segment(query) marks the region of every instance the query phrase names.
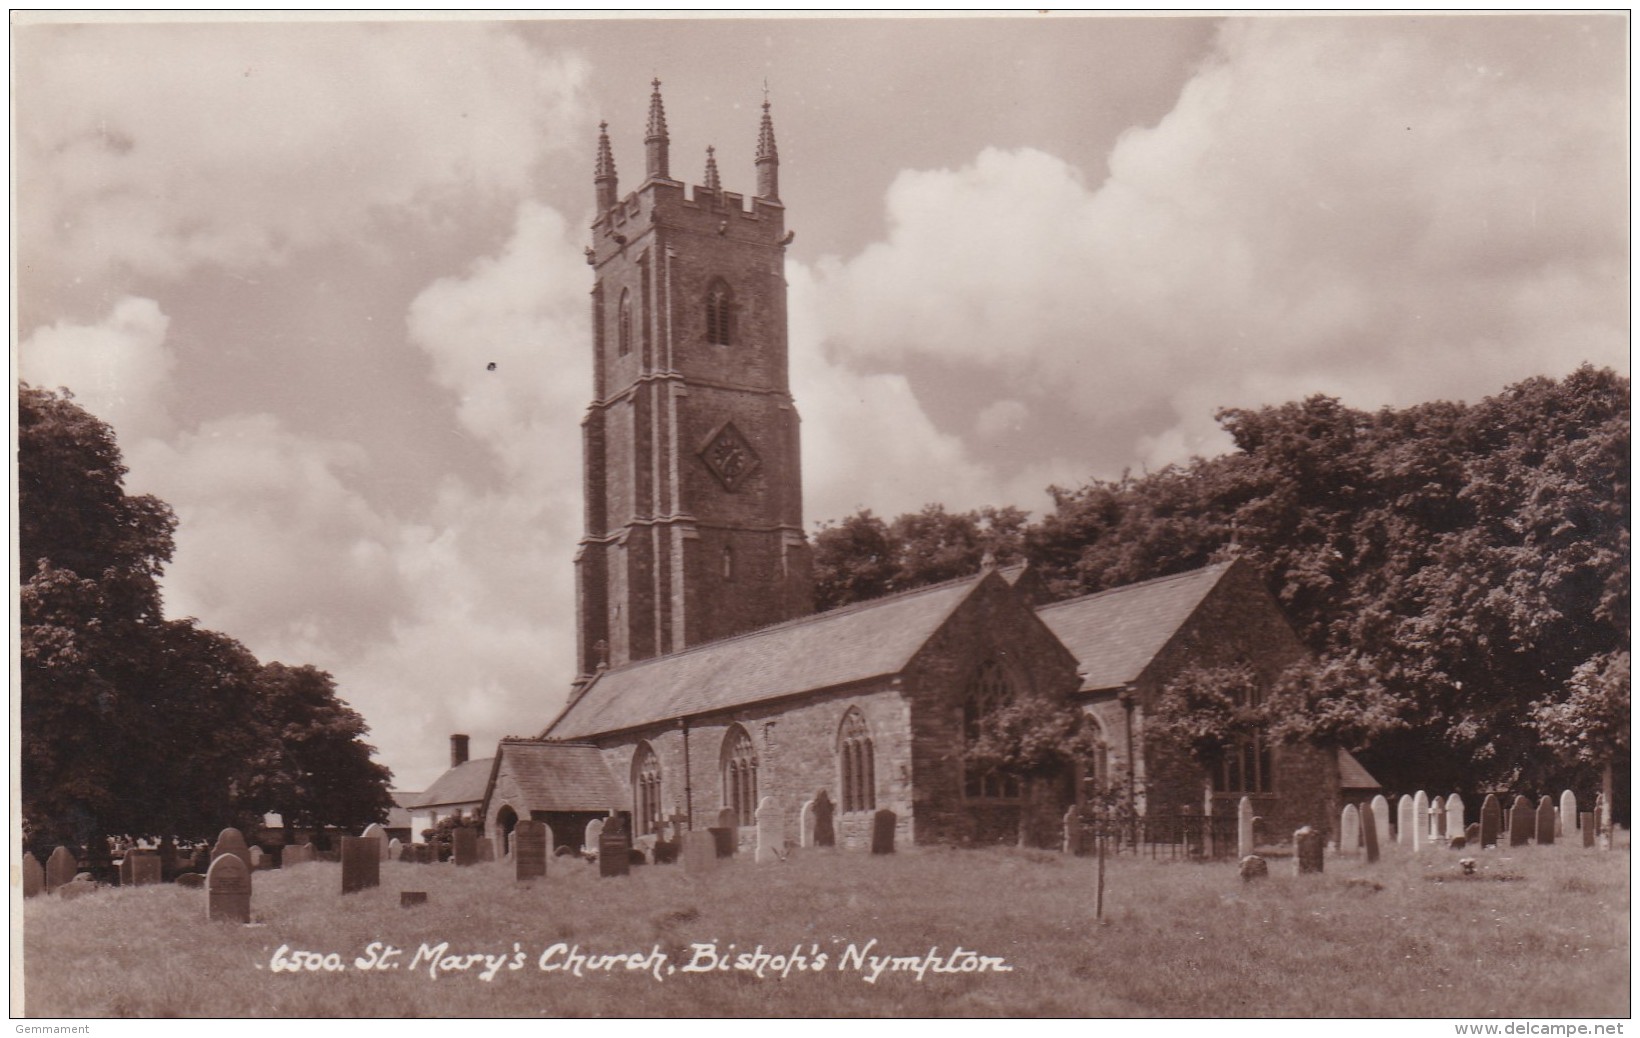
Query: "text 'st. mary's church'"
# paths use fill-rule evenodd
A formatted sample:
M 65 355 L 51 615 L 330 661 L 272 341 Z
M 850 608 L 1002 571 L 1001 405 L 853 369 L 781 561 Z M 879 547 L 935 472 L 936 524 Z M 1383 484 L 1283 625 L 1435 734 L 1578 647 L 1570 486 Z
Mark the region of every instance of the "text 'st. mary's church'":
M 791 843 L 800 843 L 808 802 L 834 805 L 838 845 L 865 848 L 877 813 L 886 809 L 903 841 L 993 842 L 1021 836 L 1056 842 L 1061 813 L 1091 785 L 1121 790 L 1135 810 L 1200 808 L 1206 775 L 1199 768 L 1148 766 L 1145 712 L 1166 683 L 1184 667 L 1249 664 L 1270 680 L 1304 651 L 1255 573 L 1238 561 L 1047 605 L 1040 582 L 1021 567 L 997 570 L 816 613 L 802 513 L 798 421 L 788 378 L 784 208 L 779 197 L 779 160 L 767 101 L 758 131 L 753 198 L 724 190 L 710 147 L 701 184 L 672 179 L 667 124 L 657 80 L 650 98 L 643 183 L 622 197 L 606 127 L 600 129 L 593 176 L 597 205 L 591 244 L 594 387 L 584 426 L 585 533 L 576 558 L 578 612 L 577 669 L 567 704 L 535 737 L 500 740 L 477 813 L 505 850 L 520 819 L 545 821 L 559 849 L 579 850 L 587 824 L 613 814 L 627 817 L 638 846 L 650 845 L 666 828 L 750 827 L 758 814 L 781 817 Z M 1083 710 L 1101 745 L 1088 774 L 1031 780 L 976 767 L 964 755 L 980 717 L 1023 693 Z M 1278 826 L 1336 816 L 1341 758 L 1334 751 L 1248 743 L 1210 780 L 1213 799 L 1254 798 L 1259 814 Z
M 802 524 L 798 418 L 788 383 L 784 209 L 778 197 L 778 156 L 768 102 L 764 103 L 756 157 L 757 192 L 747 209 L 740 194 L 723 190 L 711 147 L 706 151 L 704 183 L 691 192 L 671 176 L 667 125 L 658 80 L 654 84 L 645 139 L 646 175 L 638 190 L 622 199 L 606 127 L 601 127 L 595 171 L 597 208 L 587 260 L 597 273 L 592 295 L 594 398 L 584 423 L 585 532 L 576 561 L 579 615 L 578 674 L 582 683 L 601 666 L 617 667 L 809 613 L 813 607 L 809 551 Z

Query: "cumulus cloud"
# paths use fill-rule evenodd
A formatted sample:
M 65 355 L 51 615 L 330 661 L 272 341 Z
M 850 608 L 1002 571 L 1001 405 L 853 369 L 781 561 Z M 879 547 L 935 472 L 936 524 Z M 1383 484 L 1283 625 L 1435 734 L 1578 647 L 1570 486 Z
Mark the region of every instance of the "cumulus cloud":
M 883 367 L 929 358 L 994 381 L 998 395 L 1074 414 L 1117 468 L 1126 458 L 1154 465 L 1224 446 L 1211 417 L 1214 407 L 1275 402 L 1322 390 L 1364 406 L 1482 395 L 1530 373 L 1561 374 L 1583 361 L 1627 365 L 1627 234 L 1620 214 L 1626 198 L 1626 95 L 1621 40 L 1571 19 L 1522 20 L 1507 31 L 1459 18 L 1426 20 L 1414 34 L 1401 24 L 1358 19 L 1249 19 L 1226 24 L 1211 55 L 1158 125 L 1125 133 L 1101 182 L 1041 151 L 987 149 L 961 169 L 902 172 L 887 194 L 887 240 L 817 267 L 822 343 L 856 366 Z
M 137 296 L 120 299 L 102 321 L 88 326 L 64 320 L 37 330 L 18 346 L 18 361 L 21 378 L 37 387 L 49 389 L 69 388 L 81 406 L 110 424 L 120 435 L 133 438 L 162 434 L 170 424 L 165 402 L 175 359 L 164 344 L 170 320 L 155 301 Z
M 578 117 L 585 67 L 578 58 L 540 53 L 503 26 L 453 23 L 323 24 L 212 23 L 148 25 L 32 25 L 18 28 L 15 74 L 27 88 L 16 105 L 16 191 L 31 203 L 18 209 L 19 254 L 33 275 L 84 279 L 108 270 L 173 278 L 204 262 L 239 270 L 281 260 L 302 246 L 356 236 L 374 221 L 414 205 L 423 220 L 429 208 L 459 192 L 517 197 L 525 191 L 542 149 L 564 142 L 569 119 Z

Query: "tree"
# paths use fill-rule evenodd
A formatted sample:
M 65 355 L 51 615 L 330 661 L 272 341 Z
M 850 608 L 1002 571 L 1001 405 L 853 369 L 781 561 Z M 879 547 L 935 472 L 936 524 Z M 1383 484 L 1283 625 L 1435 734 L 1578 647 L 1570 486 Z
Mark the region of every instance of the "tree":
M 987 560 L 1004 566 L 1023 559 L 1023 537 L 1029 515 L 1016 507 L 988 508 L 955 514 L 936 504 L 898 517 L 888 524 L 866 509 L 837 523 L 823 524 L 815 539 L 814 565 L 817 607 L 824 609 L 976 573 Z
M 1610 847 L 1615 764 L 1627 758 L 1630 748 L 1630 652 L 1618 651 L 1588 660 L 1576 669 L 1567 684 L 1565 699 L 1538 704 L 1534 712 L 1535 723 L 1544 743 L 1570 764 L 1598 767 L 1604 803 L 1600 823 L 1606 847 Z
M 1020 812 L 1018 836 L 1019 846 L 1027 846 L 1031 808 L 1040 785 L 1062 779 L 1080 766 L 1090 766 L 1094 759 L 1096 738 L 1082 711 L 1066 701 L 1038 693 L 1016 691 L 1009 697 L 971 705 L 963 757 L 965 768 L 971 773 L 1005 775 L 1020 781 L 1026 807 Z

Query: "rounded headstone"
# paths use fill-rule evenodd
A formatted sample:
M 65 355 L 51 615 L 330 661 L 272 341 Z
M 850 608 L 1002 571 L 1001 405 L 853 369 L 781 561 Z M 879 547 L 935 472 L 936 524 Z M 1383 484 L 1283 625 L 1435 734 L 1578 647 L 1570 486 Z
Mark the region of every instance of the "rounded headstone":
M 212 848 L 209 856 L 212 863 L 223 854 L 235 854 L 249 868 L 253 866 L 246 840 L 237 828 L 229 827 L 222 830 Z
M 1246 882 L 1267 877 L 1269 872 L 1268 865 L 1265 859 L 1257 855 L 1246 855 L 1239 861 L 1238 872 L 1242 880 Z
M 1305 826 L 1294 832 L 1295 861 L 1298 874 L 1319 873 L 1323 871 L 1325 840 L 1323 834 L 1309 826 Z
M 208 920 L 246 923 L 250 922 L 250 906 L 252 890 L 251 871 L 248 865 L 235 854 L 225 853 L 214 859 L 206 875 L 206 886 L 208 894 Z

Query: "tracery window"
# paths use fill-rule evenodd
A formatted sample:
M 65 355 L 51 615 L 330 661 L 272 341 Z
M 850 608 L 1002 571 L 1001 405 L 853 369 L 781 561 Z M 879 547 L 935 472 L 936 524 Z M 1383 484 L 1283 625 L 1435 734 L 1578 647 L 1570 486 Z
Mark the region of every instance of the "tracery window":
M 859 708 L 850 708 L 844 716 L 839 732 L 838 756 L 841 775 L 841 807 L 844 812 L 869 811 L 876 809 L 875 792 L 874 748 L 868 724 Z
M 964 701 L 964 739 L 970 744 L 977 740 L 983 719 L 998 707 L 1013 700 L 1014 690 L 1003 667 L 995 660 L 988 660 L 979 667 L 969 684 Z M 1021 795 L 1021 785 L 1018 777 L 1005 771 L 964 762 L 964 793 L 971 799 L 1018 799 Z
M 650 744 L 644 741 L 635 753 L 632 768 L 632 783 L 634 802 L 634 817 L 635 835 L 642 836 L 658 831 L 662 822 L 661 769 L 658 758 Z
M 720 278 L 713 281 L 707 291 L 705 307 L 707 342 L 717 345 L 729 345 L 732 341 L 731 337 L 732 295 L 726 283 Z
M 1256 732 L 1239 740 L 1225 748 L 1221 762 L 1213 777 L 1215 792 L 1230 794 L 1268 793 L 1273 792 L 1273 777 L 1270 747 L 1262 733 Z M 1262 691 L 1257 680 L 1239 683 L 1235 698 L 1239 707 L 1252 709 L 1262 703 Z
M 758 760 L 752 738 L 742 726 L 734 725 L 726 736 L 722 758 L 722 779 L 724 804 L 736 812 L 738 826 L 754 824 L 758 798 Z

